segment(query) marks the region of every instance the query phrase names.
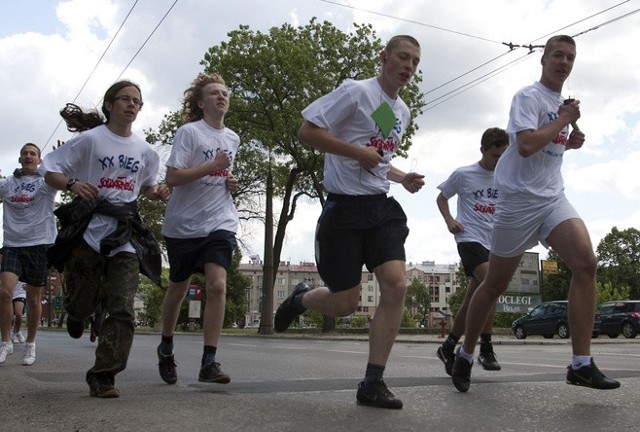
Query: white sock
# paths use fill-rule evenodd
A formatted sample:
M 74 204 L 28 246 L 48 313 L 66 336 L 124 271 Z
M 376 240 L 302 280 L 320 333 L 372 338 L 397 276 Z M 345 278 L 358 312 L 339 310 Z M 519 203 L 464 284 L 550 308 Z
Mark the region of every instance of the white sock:
M 590 366 L 592 360 L 591 356 L 579 355 L 573 355 L 572 358 L 572 367 L 575 371 L 581 367 L 586 366 Z
M 474 358 L 473 354 L 469 354 L 464 351 L 463 346 L 460 346 L 460 347 L 457 354 L 458 355 L 463 358 L 467 360 L 470 364 L 473 364 L 474 360 Z

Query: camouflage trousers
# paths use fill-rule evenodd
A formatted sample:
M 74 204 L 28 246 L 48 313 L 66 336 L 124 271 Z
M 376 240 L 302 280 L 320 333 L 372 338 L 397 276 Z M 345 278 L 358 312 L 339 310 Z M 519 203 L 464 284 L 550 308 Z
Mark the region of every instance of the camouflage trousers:
M 103 312 L 106 316 L 99 334 L 95 363 L 89 372 L 94 373 L 109 372 L 115 374 L 125 369 L 133 341 L 135 312 L 133 306 L 134 298 L 139 282 L 139 261 L 135 253 L 120 253 L 112 257 L 107 257 L 95 251 L 83 242 L 76 246 L 66 263 L 64 271 L 65 288 L 64 307 L 70 317 L 86 322 L 100 304 L 103 308 Z

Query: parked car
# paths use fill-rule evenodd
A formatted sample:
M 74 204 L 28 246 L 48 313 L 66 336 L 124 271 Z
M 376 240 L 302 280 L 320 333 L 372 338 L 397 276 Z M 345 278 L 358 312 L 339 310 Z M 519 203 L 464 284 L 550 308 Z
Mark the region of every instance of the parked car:
M 626 300 L 624 301 L 611 301 L 603 303 L 597 308 L 601 321 L 601 333 L 606 334 L 611 338 L 617 338 L 619 334 L 623 334 L 625 338 L 635 338 L 640 331 L 640 300 Z
M 544 302 L 540 304 L 533 309 L 526 315 L 515 320 L 512 324 L 512 330 L 517 339 L 524 339 L 530 335 L 541 335 L 547 338 L 553 338 L 556 333 L 561 338 L 570 338 L 570 331 L 568 321 L 568 301 L 562 300 L 560 301 L 554 301 Z M 598 337 L 600 333 L 600 320 L 598 315 L 594 313 L 594 324 L 592 333 L 592 337 Z

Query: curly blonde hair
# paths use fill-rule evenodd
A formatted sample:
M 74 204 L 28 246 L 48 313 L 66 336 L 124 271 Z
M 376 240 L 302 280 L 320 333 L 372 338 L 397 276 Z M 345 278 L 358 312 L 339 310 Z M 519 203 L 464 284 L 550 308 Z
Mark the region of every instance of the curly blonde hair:
M 187 123 L 200 120 L 205 116 L 202 110 L 198 105 L 198 103 L 202 98 L 202 93 L 205 86 L 212 83 L 223 84 L 226 88 L 226 84 L 223 78 L 217 74 L 205 74 L 201 73 L 193 80 L 190 87 L 184 91 L 184 98 L 182 106 L 183 114 L 183 120 Z

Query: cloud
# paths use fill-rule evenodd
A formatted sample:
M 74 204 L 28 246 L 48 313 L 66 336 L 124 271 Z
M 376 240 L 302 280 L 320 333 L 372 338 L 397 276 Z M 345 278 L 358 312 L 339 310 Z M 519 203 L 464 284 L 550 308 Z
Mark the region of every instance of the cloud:
M 105 89 L 121 75 L 141 84 L 145 105 L 133 127 L 136 133 L 158 126 L 164 115 L 179 108 L 183 90 L 203 67 L 199 64 L 208 48 L 227 39 L 227 33 L 243 25 L 260 32 L 285 24 L 306 25 L 312 17 L 330 21 L 339 28 L 351 32 L 354 23 L 371 23 L 383 42 L 396 33 L 416 35 L 422 47 L 423 90 L 431 104 L 417 122 L 421 127 L 407 158 L 393 161 L 401 168 L 425 173 L 427 186 L 415 196 L 394 185 L 391 190 L 406 210 L 412 232 L 407 244 L 407 258 L 413 261 L 434 260 L 445 263 L 458 261 L 454 241 L 446 230 L 435 204 L 436 187 L 455 168 L 479 160 L 479 138 L 486 127 L 505 127 L 511 98 L 516 90 L 540 78 L 539 51 L 527 56 L 528 49 L 509 50 L 502 42 L 520 44 L 543 43 L 549 35 L 559 32 L 574 34 L 598 27 L 577 37 L 578 57 L 574 71 L 564 90 L 582 101 L 582 118 L 578 121 L 588 137 L 584 149 L 565 155 L 566 192 L 593 231 L 594 239 L 615 225 L 640 226 L 640 218 L 634 208 L 640 186 L 636 178 L 640 124 L 636 97 L 640 92 L 640 57 L 634 55 L 640 35 L 640 13 L 615 20 L 637 7 L 624 2 L 603 14 L 598 13 L 619 3 L 596 0 L 506 0 L 486 2 L 479 7 L 477 1 L 435 2 L 419 0 L 409 2 L 352 0 L 341 5 L 331 2 L 282 0 L 265 5 L 262 1 L 241 0 L 224 4 L 196 0 L 137 2 L 118 0 L 39 0 L 37 7 L 28 8 L 25 2 L 6 2 L 0 20 L 0 93 L 4 96 L 0 109 L 3 143 L 0 149 L 0 169 L 5 176 L 13 171 L 21 144 L 32 141 L 49 147 L 57 140 L 72 136 L 60 124 L 59 109 L 79 95 L 77 102 L 85 108 L 99 105 Z M 316 203 L 301 207 L 288 232 L 283 258 L 294 262 L 313 259 L 313 235 L 319 207 Z M 260 225 L 242 227 L 253 251 L 262 254 Z M 96 66 L 83 91 L 79 91 Z M 502 72 L 486 80 L 499 68 Z

